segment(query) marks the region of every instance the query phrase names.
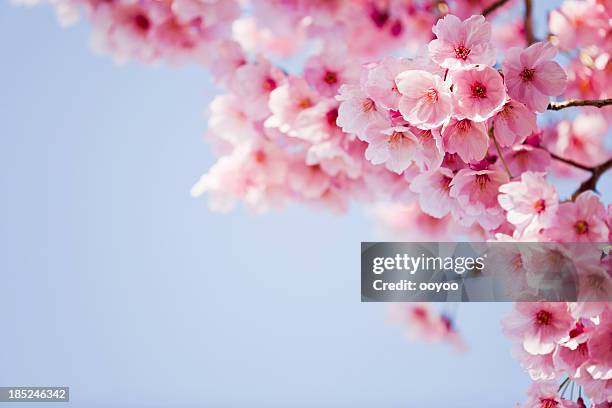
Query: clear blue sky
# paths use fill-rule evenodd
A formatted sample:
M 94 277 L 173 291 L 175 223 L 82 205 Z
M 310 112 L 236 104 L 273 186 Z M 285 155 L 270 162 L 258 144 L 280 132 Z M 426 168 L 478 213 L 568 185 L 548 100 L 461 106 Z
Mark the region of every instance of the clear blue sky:
M 134 64 L 118 68 L 107 58 L 94 57 L 86 45 L 88 29 L 83 23 L 66 31 L 59 28 L 50 8 L 13 9 L 4 1 L 0 5 L 0 183 L 2 190 L 0 317 L 3 323 L 0 341 L 0 385 L 70 385 L 73 407 L 286 407 L 290 406 L 379 407 L 502 407 L 523 400 L 529 378 L 509 354 L 510 343 L 500 334 L 499 318 L 510 306 L 503 304 L 464 304 L 459 309 L 459 325 L 473 349 L 465 355 L 456 355 L 444 346 L 424 346 L 407 342 L 398 329 L 384 325 L 384 305 L 359 303 L 359 241 L 374 238 L 371 226 L 360 209 L 341 218 L 299 207 L 258 217 L 240 209 L 225 216 L 208 212 L 205 201 L 189 198 L 189 187 L 213 161 L 208 146 L 200 139 L 206 125 L 204 111 L 214 92 L 204 69 L 148 69 Z

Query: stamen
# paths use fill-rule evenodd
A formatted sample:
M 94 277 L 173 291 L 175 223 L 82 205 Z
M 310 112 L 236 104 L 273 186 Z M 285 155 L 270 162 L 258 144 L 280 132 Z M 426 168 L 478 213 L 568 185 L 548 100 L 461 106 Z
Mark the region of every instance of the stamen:
M 543 212 L 546 208 L 546 203 L 544 199 L 538 199 L 534 204 L 534 208 L 538 214 Z
M 520 73 L 520 77 L 521 77 L 523 81 L 528 82 L 533 80 L 535 72 L 535 69 L 531 68 L 524 68 L 522 72 Z
M 477 82 L 473 84 L 472 83 L 471 88 L 472 96 L 475 98 L 486 98 L 487 94 L 487 91 L 486 86 L 479 82 Z
M 588 233 L 589 229 L 588 223 L 587 222 L 583 220 L 579 220 L 574 224 L 574 228 L 576 232 L 578 235 L 582 235 Z
M 471 50 L 467 48 L 463 45 L 460 45 L 454 49 L 456 56 L 457 60 L 458 59 L 466 60 L 468 57 L 471 51 Z
M 549 312 L 545 310 L 541 310 L 535 315 L 535 320 L 538 325 L 544 325 L 544 326 L 549 324 L 552 318 L 552 314 Z

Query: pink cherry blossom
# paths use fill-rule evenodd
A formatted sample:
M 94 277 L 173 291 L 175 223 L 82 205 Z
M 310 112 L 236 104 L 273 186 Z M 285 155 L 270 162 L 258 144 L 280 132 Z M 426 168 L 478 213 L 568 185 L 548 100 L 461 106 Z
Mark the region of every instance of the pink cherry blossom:
M 468 169 L 462 169 L 456 174 L 451 183 L 450 196 L 456 199 L 462 212 L 462 218 L 465 223 L 470 224 L 476 221 L 483 227 L 487 229 L 496 229 L 503 221 L 503 213 L 501 208 L 497 202 L 497 194 L 500 186 L 508 182 L 508 176 L 504 171 L 497 169 L 474 170 Z
M 454 114 L 462 118 L 467 118 L 474 121 L 481 122 L 491 117 L 502 109 L 506 99 L 505 87 L 501 75 L 495 70 L 488 66 L 480 66 L 473 69 L 454 71 L 451 75 L 451 79 L 454 85 L 453 94 L 453 108 Z
M 526 230 L 537 231 L 542 228 L 549 227 L 555 218 L 557 209 L 559 204 L 559 198 L 555 188 L 546 181 L 542 173 L 524 172 L 521 176 L 521 181 L 515 181 L 502 185 L 499 189 L 500 194 L 498 200 L 502 208 L 507 211 L 507 218 L 509 222 L 515 225 L 519 233 Z
M 493 121 L 495 136 L 501 146 L 510 146 L 521 143 L 536 130 L 536 114 L 528 109 L 521 103 L 517 101 L 511 100 L 504 104 L 501 110 L 494 116 Z
M 503 70 L 509 96 L 525 104 L 529 109 L 539 112 L 544 112 L 548 107 L 549 96 L 556 96 L 562 94 L 566 88 L 567 75 L 561 66 L 553 60 L 557 51 L 551 43 L 538 42 L 523 50 L 519 48 L 511 48 L 507 53 L 503 65 Z
M 274 128 L 278 128 L 282 132 L 295 136 L 295 132 L 292 131 L 301 114 L 313 106 L 318 102 L 319 96 L 315 91 L 311 89 L 304 79 L 298 77 L 290 76 L 284 84 L 276 88 L 270 93 L 269 102 L 269 107 L 272 114 L 265 122 L 265 126 Z
M 339 95 L 335 98 L 341 102 L 338 111 L 337 123 L 346 133 L 363 134 L 364 130 L 373 123 L 379 123 L 386 120 L 386 116 L 382 108 L 377 105 L 374 100 L 357 86 L 353 85 L 342 85 L 339 91 Z
M 406 71 L 412 68 L 414 64 L 408 59 L 389 56 L 370 68 L 367 73 L 367 77 L 365 81 L 365 89 L 368 95 L 374 99 L 378 104 L 386 109 L 398 110 L 398 106 L 401 95 L 396 84 L 396 78 L 401 72 Z
M 444 68 L 456 69 L 475 64 L 491 65 L 496 61 L 491 41 L 491 24 L 486 22 L 483 16 L 474 15 L 463 21 L 457 17 L 449 14 L 438 21 L 431 31 L 438 37 L 429 43 L 429 51 L 432 59 Z
M 456 204 L 455 199 L 450 197 L 450 185 L 454 175 L 452 171 L 444 167 L 441 167 L 429 173 L 422 173 L 413 179 L 410 186 L 411 190 L 419 194 L 419 203 L 422 210 L 433 217 L 441 218 L 447 215 Z
M 516 303 L 511 313 L 502 320 L 503 329 L 506 334 L 521 341 L 524 348 L 528 353 L 536 355 L 547 354 L 551 353 L 554 349 L 557 343 L 566 337 L 573 325 L 574 321 L 569 311 L 566 303 L 551 303 L 547 302 L 529 303 Z
M 244 103 L 243 110 L 249 117 L 255 120 L 264 120 L 270 113 L 268 106 L 268 100 L 271 92 L 284 82 L 285 77 L 281 70 L 275 67 L 267 60 L 263 58 L 259 58 L 256 62 L 245 64 L 236 69 L 235 73 L 229 85 L 229 89 Z
M 543 381 L 541 382 L 534 382 L 527 391 L 528 399 L 522 406 L 524 408 L 577 408 L 575 402 L 563 399 L 558 394 L 558 384 L 553 381 Z
M 365 158 L 375 164 L 386 164 L 388 169 L 400 174 L 410 166 L 418 149 L 420 148 L 417 137 L 406 127 L 393 127 L 386 129 L 381 129 L 376 126 L 368 128 L 365 133 L 366 135 L 364 139 L 368 142 L 368 147 L 365 153 Z
M 443 127 L 442 134 L 445 150 L 450 153 L 457 153 L 462 160 L 466 163 L 483 160 L 488 150 L 489 140 L 486 127 L 485 122 L 474 122 L 467 119 L 459 120 L 452 117 Z
M 560 204 L 558 208 L 557 215 L 551 227 L 546 230 L 546 234 L 550 239 L 571 242 L 606 242 L 609 234 L 609 230 L 605 220 L 606 212 L 605 208 L 597 196 L 589 191 L 581 193 L 574 202 L 565 202 Z
M 351 83 L 359 78 L 359 68 L 351 58 L 344 52 L 338 49 L 326 50 L 322 53 L 312 57 L 305 63 L 304 72 L 304 77 L 309 84 L 323 96 L 332 97 L 337 95 L 340 84 Z
M 429 129 L 441 126 L 450 116 L 452 105 L 450 89 L 450 84 L 445 82 L 441 77 L 422 70 L 409 70 L 399 74 L 396 79 L 397 88 L 401 96 L 399 102 L 399 110 L 404 118 L 414 126 L 423 129 Z

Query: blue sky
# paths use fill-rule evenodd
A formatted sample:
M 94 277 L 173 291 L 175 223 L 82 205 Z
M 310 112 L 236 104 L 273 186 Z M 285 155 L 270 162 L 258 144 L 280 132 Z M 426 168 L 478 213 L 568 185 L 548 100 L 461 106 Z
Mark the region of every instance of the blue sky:
M 18 9 L 0 3 L 0 155 L 3 221 L 0 230 L 1 259 L 0 317 L 4 323 L 0 351 L 0 385 L 70 385 L 73 407 L 319 406 L 438 407 L 473 407 L 510 406 L 523 399 L 529 378 L 509 354 L 510 343 L 500 334 L 499 317 L 509 309 L 508 304 L 463 304 L 458 311 L 459 325 L 471 345 L 471 352 L 458 356 L 444 346 L 408 343 L 398 329 L 384 325 L 384 305 L 359 303 L 359 242 L 376 238 L 371 225 L 360 208 L 341 218 L 295 206 L 259 217 L 241 209 L 225 215 L 208 212 L 205 200 L 190 198 L 189 187 L 214 161 L 202 135 L 206 125 L 205 109 L 214 94 L 206 71 L 198 68 L 146 68 L 133 63 L 119 68 L 108 59 L 94 56 L 86 45 L 88 30 L 84 23 L 67 30 L 60 29 L 50 8 Z

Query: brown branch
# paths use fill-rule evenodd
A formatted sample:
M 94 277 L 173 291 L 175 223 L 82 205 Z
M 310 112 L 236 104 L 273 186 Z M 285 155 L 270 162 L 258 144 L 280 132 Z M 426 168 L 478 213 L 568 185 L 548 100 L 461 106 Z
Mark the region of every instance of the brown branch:
M 585 191 L 590 190 L 597 191 L 596 189 L 597 183 L 602 175 L 608 170 L 612 167 L 612 157 L 605 162 L 597 166 L 592 167 L 586 166 L 571 160 L 560 157 L 553 153 L 549 152 L 550 156 L 554 159 L 566 164 L 591 173 L 591 176 L 579 186 L 579 187 L 572 195 L 572 201 L 581 193 Z
M 562 162 L 569 165 L 586 171 L 591 172 L 593 171 L 593 167 L 586 166 L 576 162 L 569 159 L 566 159 L 555 154 L 551 152 L 549 152 L 550 156 L 554 159 Z
M 482 11 L 482 15 L 485 16 L 492 13 L 493 12 L 498 8 L 504 5 L 509 0 L 497 0 Z
M 593 168 L 591 172 L 592 172 L 591 177 L 582 183 L 578 189 L 572 194 L 572 200 L 575 200 L 578 195 L 583 192 L 589 190 L 597 191 L 596 188 L 597 183 L 602 175 L 609 169 L 612 167 L 612 158 L 605 162 Z
M 601 108 L 605 106 L 612 105 L 612 98 L 606 98 L 608 99 L 592 100 L 576 100 L 572 99 L 565 101 L 557 103 L 550 103 L 546 109 L 556 111 L 567 108 L 572 107 L 591 106 Z
M 535 37 L 533 32 L 532 9 L 533 9 L 532 0 L 525 0 L 524 24 L 525 34 L 528 46 L 536 42 L 537 41 Z

